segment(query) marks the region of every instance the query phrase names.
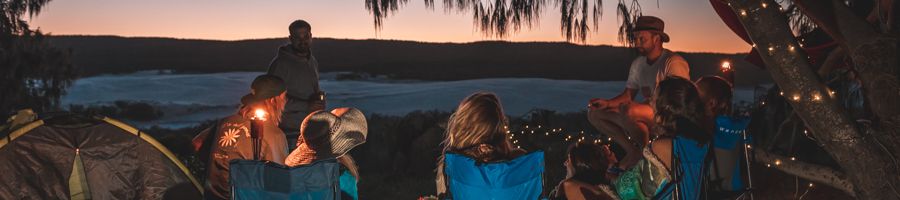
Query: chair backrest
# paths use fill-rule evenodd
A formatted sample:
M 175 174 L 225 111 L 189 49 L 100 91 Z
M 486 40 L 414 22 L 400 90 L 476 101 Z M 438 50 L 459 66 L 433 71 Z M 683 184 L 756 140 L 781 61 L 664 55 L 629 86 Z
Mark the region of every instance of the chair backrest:
M 725 191 L 739 192 L 744 190 L 747 179 L 741 175 L 746 174 L 744 164 L 744 148 L 746 144 L 750 144 L 751 135 L 747 134 L 747 139 L 744 139 L 749 123 L 749 118 L 736 118 L 725 116 L 718 116 L 716 119 L 716 127 L 714 139 L 714 149 L 715 155 L 710 173 L 711 177 L 715 182 L 715 187 Z
M 232 196 L 234 200 L 247 199 L 279 199 L 302 200 L 323 200 L 340 199 L 339 176 L 340 164 L 334 159 L 326 159 L 302 166 L 290 167 L 270 162 L 247 160 L 234 160 L 230 162 L 230 180 L 232 187 Z
M 544 152 L 536 151 L 509 161 L 492 163 L 478 163 L 474 160 L 461 154 L 449 153 L 445 154 L 444 163 L 444 170 L 450 193 L 453 199 L 492 199 L 496 200 L 513 199 L 519 200 L 524 199 L 539 199 L 542 193 L 544 165 Z

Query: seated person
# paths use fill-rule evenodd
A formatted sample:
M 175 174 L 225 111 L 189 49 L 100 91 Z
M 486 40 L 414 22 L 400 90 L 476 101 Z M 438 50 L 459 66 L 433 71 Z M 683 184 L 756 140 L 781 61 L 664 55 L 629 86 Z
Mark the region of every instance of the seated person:
M 571 200 L 608 200 L 619 199 L 615 191 L 611 186 L 611 182 L 612 176 L 607 173 L 608 168 L 616 162 L 616 158 L 608 148 L 607 146 L 598 144 L 591 141 L 576 142 L 569 146 L 566 160 L 564 164 L 566 168 L 567 178 L 560 182 L 550 197 Z
M 640 55 L 631 64 L 625 90 L 617 96 L 610 99 L 592 99 L 589 103 L 590 112 L 588 118 L 595 127 L 606 133 L 611 133 L 616 142 L 626 148 L 625 144 L 638 145 L 640 149 L 651 140 L 649 133 L 653 126 L 654 113 L 648 102 L 652 101 L 651 97 L 658 82 L 669 76 L 676 76 L 689 79 L 689 66 L 685 59 L 678 54 L 662 47 L 664 43 L 669 42 L 669 37 L 664 31 L 664 23 L 661 19 L 651 16 L 641 16 L 637 20 L 631 34 L 635 37 L 635 47 Z M 638 103 L 633 100 L 641 93 L 644 101 Z M 619 114 L 627 116 L 626 120 L 616 119 Z M 624 121 L 629 121 L 635 125 L 623 125 Z M 634 162 L 623 159 L 625 163 L 633 164 Z M 633 126 L 634 128 L 622 126 Z
M 698 199 L 702 198 L 701 187 L 706 175 L 709 156 L 709 145 L 712 139 L 711 126 L 707 116 L 706 109 L 692 81 L 678 77 L 669 77 L 660 83 L 656 91 L 653 104 L 656 111 L 655 121 L 658 125 L 654 132 L 658 137 L 647 146 L 642 152 L 643 160 L 620 176 L 615 183 L 618 195 L 624 199 L 646 199 L 650 198 L 661 199 Z
M 455 112 L 448 121 L 447 129 L 442 156 L 438 160 L 436 183 L 438 196 L 442 198 L 451 197 L 455 199 L 469 199 L 474 197 L 487 198 L 486 194 L 495 199 L 537 199 L 541 192 L 541 175 L 543 171 L 543 152 L 537 152 L 528 154 L 523 150 L 515 147 L 509 140 L 507 129 L 508 123 L 497 95 L 479 92 L 471 95 L 462 100 Z M 515 181 L 518 185 L 504 185 Z
M 365 142 L 367 131 L 367 123 L 364 115 L 360 110 L 353 108 L 338 108 L 328 112 L 321 110 L 315 111 L 306 117 L 302 122 L 296 149 L 289 155 L 285 161 L 286 166 L 296 166 L 309 164 L 319 160 L 335 158 L 341 164 L 342 168 L 340 187 L 344 195 L 358 200 L 356 185 L 359 178 L 358 167 L 352 158 L 348 153 L 351 149 Z
M 745 132 L 749 123 L 749 118 L 730 117 L 733 92 L 731 83 L 720 77 L 714 76 L 700 78 L 696 83 L 701 98 L 708 109 L 708 116 L 714 117 L 715 126 L 714 131 L 714 152 L 713 166 L 711 166 L 710 174 L 712 183 L 710 193 L 720 198 L 733 198 L 740 194 L 745 190 L 747 179 L 741 174 L 746 174 L 746 168 L 742 167 L 746 164 L 744 146 L 749 143 L 749 134 L 745 139 L 744 130 Z
M 251 123 L 251 118 L 255 116 L 258 109 L 267 115 L 263 121 L 263 131 L 259 155 L 260 159 L 282 164 L 287 154 L 287 146 L 284 134 L 278 127 L 285 100 L 285 88 L 284 83 L 280 78 L 269 75 L 262 75 L 255 78 L 251 85 L 251 93 L 243 97 L 238 112 L 219 121 L 210 128 L 204 130 L 193 139 L 193 144 L 201 159 L 208 163 L 207 170 L 206 188 L 204 193 L 207 199 L 230 199 L 231 193 L 231 186 L 229 182 L 229 162 L 235 159 L 254 160 L 253 142 L 250 137 Z

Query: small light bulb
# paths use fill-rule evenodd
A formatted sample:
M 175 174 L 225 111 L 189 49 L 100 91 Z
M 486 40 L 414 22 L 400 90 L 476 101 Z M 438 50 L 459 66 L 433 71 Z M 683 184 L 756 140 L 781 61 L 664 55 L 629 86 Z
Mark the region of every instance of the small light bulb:
M 790 160 L 794 161 L 797 159 L 794 157 L 790 157 Z
M 771 164 L 766 164 L 767 167 L 771 167 Z
M 780 97 L 781 96 L 784 96 L 784 92 L 782 91 L 783 92 L 779 92 Z
M 612 141 L 613 139 L 614 138 L 610 137 L 609 136 L 608 141 Z
M 801 100 L 800 99 L 800 95 L 795 94 L 794 96 L 793 94 L 792 100 L 797 101 Z
M 752 145 L 748 144 L 747 143 L 746 148 L 750 149 L 752 147 L 750 146 Z
M 789 45 L 789 49 L 790 51 L 794 51 L 795 47 L 793 45 Z
M 817 92 L 816 94 L 814 94 L 812 98 L 814 102 L 815 101 L 821 101 L 822 99 L 821 94 L 820 96 Z
M 746 16 L 747 14 L 745 10 L 741 10 L 740 13 L 742 16 Z
M 776 166 L 781 164 L 781 161 L 780 160 L 776 160 L 775 163 Z
M 769 47 L 768 49 L 770 52 L 774 50 L 774 47 Z
M 809 187 L 814 187 L 814 184 L 813 183 L 809 183 Z
M 762 8 L 766 8 L 767 6 L 767 4 L 765 3 L 763 3 L 761 4 Z

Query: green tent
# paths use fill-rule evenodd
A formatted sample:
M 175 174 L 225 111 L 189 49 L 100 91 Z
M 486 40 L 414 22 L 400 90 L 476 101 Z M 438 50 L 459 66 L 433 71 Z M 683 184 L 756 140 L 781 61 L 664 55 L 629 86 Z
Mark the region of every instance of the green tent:
M 201 197 L 202 188 L 182 163 L 167 149 L 149 135 L 119 121 L 103 117 L 64 113 L 37 120 L 0 134 L 0 199 L 160 199 L 174 197 L 180 199 L 192 199 Z

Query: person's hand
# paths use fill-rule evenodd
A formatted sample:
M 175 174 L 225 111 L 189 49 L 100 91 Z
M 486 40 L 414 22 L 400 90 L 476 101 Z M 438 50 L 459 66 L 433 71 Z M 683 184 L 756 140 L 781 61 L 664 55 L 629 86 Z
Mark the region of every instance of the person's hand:
M 614 99 L 609 99 L 593 98 L 589 103 L 589 110 L 593 111 L 596 110 L 601 110 L 609 112 L 621 113 L 622 107 L 626 107 L 630 105 L 631 101 L 617 101 Z
M 606 99 L 598 98 L 594 98 L 590 100 L 588 106 L 589 110 L 601 110 L 606 108 L 609 107 L 609 101 Z

